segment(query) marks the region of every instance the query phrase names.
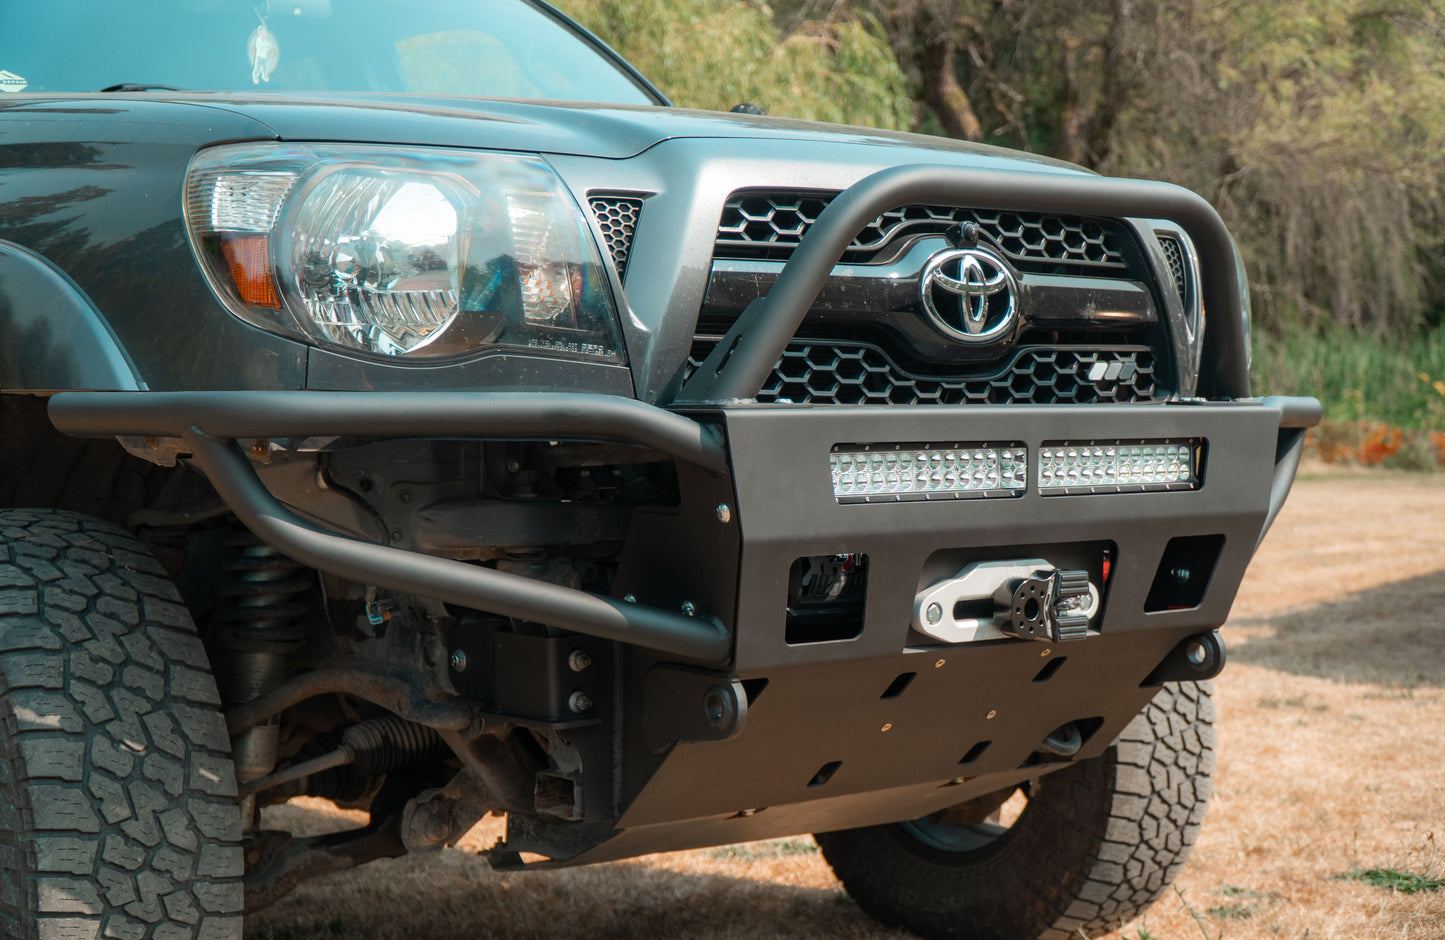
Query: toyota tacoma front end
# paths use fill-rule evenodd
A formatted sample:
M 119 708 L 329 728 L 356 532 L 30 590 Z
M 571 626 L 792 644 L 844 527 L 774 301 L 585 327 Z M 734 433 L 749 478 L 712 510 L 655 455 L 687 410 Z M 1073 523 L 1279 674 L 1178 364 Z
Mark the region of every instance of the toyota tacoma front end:
M 94 22 L 61 24 L 58 7 L 0 12 L 6 35 L 31 35 L 34 50 L 13 53 L 0 111 L 0 410 L 7 445 L 0 489 L 0 916 L 6 935 L 239 936 L 241 917 L 314 875 L 453 843 L 488 812 L 507 815 L 506 837 L 485 855 L 497 869 L 547 868 L 812 831 L 846 887 L 872 915 L 930 936 L 1059 937 L 1118 926 L 1161 894 L 1189 853 L 1207 804 L 1214 743 L 1209 681 L 1225 664 L 1219 633 L 1251 556 L 1286 497 L 1317 401 L 1250 397 L 1247 294 L 1234 244 L 1205 200 L 1169 184 L 1102 178 L 1066 165 L 972 144 L 759 117 L 678 111 L 600 44 L 542 3 L 424 4 L 401 14 L 380 3 L 306 0 L 270 16 L 246 3 L 160 5 L 176 54 L 117 75 L 118 35 L 162 29 L 162 14 L 94 11 Z M 304 794 L 369 812 L 365 828 L 314 839 L 262 828 L 260 808 Z

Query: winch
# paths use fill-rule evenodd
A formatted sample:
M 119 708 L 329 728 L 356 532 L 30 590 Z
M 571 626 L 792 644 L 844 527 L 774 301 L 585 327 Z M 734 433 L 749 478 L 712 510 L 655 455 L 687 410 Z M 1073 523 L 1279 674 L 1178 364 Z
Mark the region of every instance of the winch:
M 935 583 L 915 596 L 912 624 L 916 631 L 950 644 L 1010 636 L 1056 643 L 1085 638 L 1091 619 L 1098 611 L 1100 596 L 1085 570 L 1058 569 L 1044 559 L 1029 559 L 977 562 L 964 567 L 955 576 Z

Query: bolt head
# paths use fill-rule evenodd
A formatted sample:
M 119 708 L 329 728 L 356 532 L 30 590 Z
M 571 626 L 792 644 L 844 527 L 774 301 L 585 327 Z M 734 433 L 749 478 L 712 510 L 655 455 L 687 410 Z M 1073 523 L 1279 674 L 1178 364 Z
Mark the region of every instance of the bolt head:
M 625 603 L 632 604 L 637 603 L 637 597 L 633 594 L 629 593 L 624 595 L 622 599 Z
M 464 672 L 467 667 L 467 657 L 464 651 L 460 649 L 456 649 L 450 654 L 449 663 L 451 670 L 458 673 Z
M 591 710 L 593 706 L 593 702 L 587 694 L 579 690 L 580 691 L 575 691 L 569 696 L 568 703 L 569 709 L 574 713 L 581 714 Z
M 938 624 L 942 618 L 942 608 L 940 604 L 936 603 L 931 603 L 927 608 L 925 612 L 925 618 L 929 624 Z
M 586 651 L 579 649 L 575 649 L 569 654 L 568 661 L 569 668 L 575 672 L 583 672 L 592 665 L 592 659 Z
M 729 523 L 732 518 L 732 510 L 727 504 L 723 503 L 716 506 L 716 516 L 719 522 L 723 524 Z

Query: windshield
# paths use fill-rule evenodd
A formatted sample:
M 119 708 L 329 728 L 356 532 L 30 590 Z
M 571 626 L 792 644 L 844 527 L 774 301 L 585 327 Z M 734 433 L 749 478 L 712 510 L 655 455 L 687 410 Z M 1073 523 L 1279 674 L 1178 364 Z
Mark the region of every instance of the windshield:
M 639 83 L 595 46 L 545 11 L 520 0 L 110 0 L 100 3 L 75 0 L 0 2 L 0 92 L 90 92 L 102 90 L 145 90 L 163 86 L 191 91 L 374 92 L 577 100 L 630 104 L 657 103 Z

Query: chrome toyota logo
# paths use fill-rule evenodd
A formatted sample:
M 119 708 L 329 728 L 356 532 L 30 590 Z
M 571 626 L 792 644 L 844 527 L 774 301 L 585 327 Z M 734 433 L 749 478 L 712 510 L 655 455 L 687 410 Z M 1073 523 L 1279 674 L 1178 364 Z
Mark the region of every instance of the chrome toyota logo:
M 921 290 L 924 307 L 937 324 L 950 335 L 965 342 L 979 344 L 997 340 L 1011 331 L 1016 323 L 1016 299 L 1018 284 L 1008 265 L 993 252 L 979 248 L 943 250 L 929 259 L 921 275 Z

